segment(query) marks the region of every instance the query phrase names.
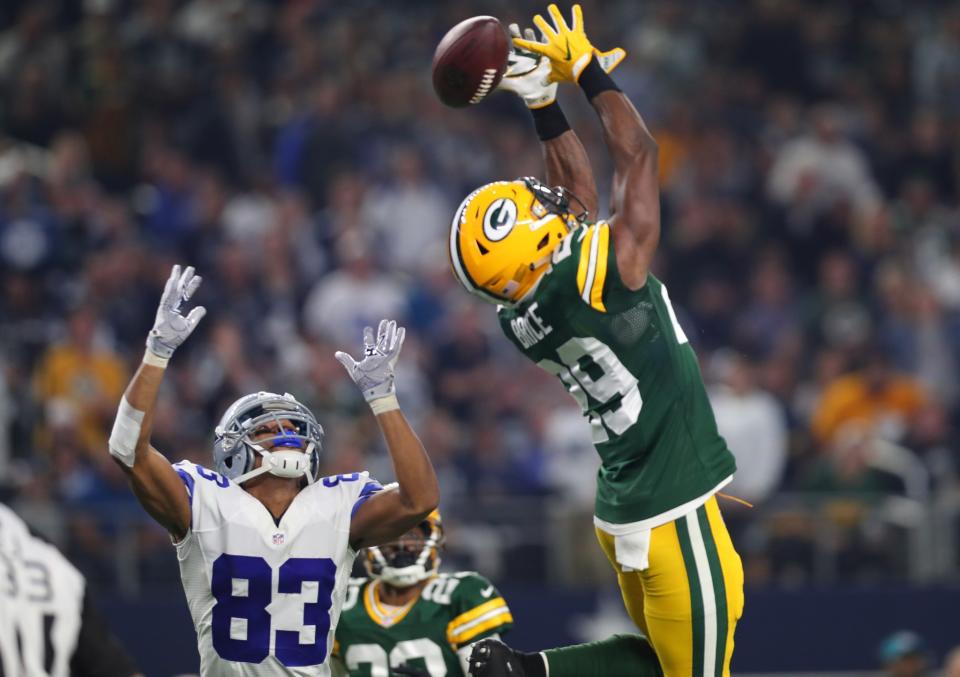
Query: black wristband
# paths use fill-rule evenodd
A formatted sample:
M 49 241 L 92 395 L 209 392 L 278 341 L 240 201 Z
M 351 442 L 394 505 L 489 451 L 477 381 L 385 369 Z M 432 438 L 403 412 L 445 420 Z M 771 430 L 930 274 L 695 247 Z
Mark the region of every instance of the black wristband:
M 599 94 L 605 91 L 620 91 L 620 90 L 609 75 L 603 69 L 596 57 L 592 57 L 590 61 L 579 76 L 578 83 L 590 101 Z
M 555 101 L 542 108 L 530 109 L 538 136 L 541 141 L 545 142 L 560 136 L 571 128 L 563 112 L 558 103 Z

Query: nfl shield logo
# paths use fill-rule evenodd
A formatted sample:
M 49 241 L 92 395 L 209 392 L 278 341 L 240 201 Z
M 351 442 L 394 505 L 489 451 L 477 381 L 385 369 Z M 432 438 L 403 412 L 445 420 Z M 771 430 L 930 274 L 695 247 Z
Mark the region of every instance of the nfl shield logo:
M 284 542 L 284 533 L 275 533 L 272 538 L 273 545 L 276 546 L 282 545 Z

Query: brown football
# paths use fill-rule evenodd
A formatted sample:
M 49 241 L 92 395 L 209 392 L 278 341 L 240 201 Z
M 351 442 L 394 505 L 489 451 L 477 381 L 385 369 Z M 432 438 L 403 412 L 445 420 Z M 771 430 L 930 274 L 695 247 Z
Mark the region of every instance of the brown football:
M 448 31 L 434 51 L 432 76 L 434 89 L 442 102 L 451 107 L 462 107 L 479 102 L 497 86 L 506 70 L 509 47 L 507 33 L 497 18 L 489 16 L 476 16 L 461 22 Z

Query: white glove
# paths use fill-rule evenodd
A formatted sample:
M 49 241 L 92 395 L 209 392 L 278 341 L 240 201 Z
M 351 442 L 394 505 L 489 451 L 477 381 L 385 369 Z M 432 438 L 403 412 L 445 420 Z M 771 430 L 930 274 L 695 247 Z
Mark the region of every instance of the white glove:
M 555 101 L 559 81 L 552 77 L 552 67 L 549 57 L 511 45 L 511 50 L 508 56 L 508 67 L 497 88 L 514 93 L 521 97 L 529 109 L 536 109 L 546 107 Z M 604 53 L 594 49 L 593 54 L 605 72 L 610 73 L 622 62 L 626 55 L 625 49 L 617 47 Z M 511 38 L 524 38 L 531 43 L 546 45 L 549 41 L 545 33 L 539 42 L 532 28 L 525 28 L 522 37 L 518 24 L 509 24 Z
M 202 306 L 194 307 L 187 316 L 182 315 L 180 309 L 181 303 L 188 301 L 202 281 L 201 277 L 195 275 L 193 266 L 188 266 L 181 274 L 181 265 L 174 265 L 170 277 L 167 282 L 157 311 L 155 323 L 146 340 L 147 352 L 160 359 L 151 362 L 163 367 L 174 352 L 194 330 L 199 322 L 206 313 L 206 309 Z
M 558 83 L 549 81 L 551 66 L 549 58 L 512 47 L 508 57 L 508 67 L 497 88 L 514 93 L 521 97 L 528 108 L 533 109 L 545 107 L 555 101 Z M 521 38 L 521 33 L 518 24 L 510 24 L 509 30 L 512 37 Z M 528 40 L 536 40 L 533 30 L 529 28 L 524 31 Z
M 334 356 L 345 368 L 352 379 L 361 390 L 365 399 L 376 414 L 398 408 L 395 393 L 395 367 L 405 336 L 405 329 L 397 326 L 395 321 L 381 320 L 375 341 L 372 327 L 365 327 L 364 332 L 363 359 L 359 362 L 345 352 L 337 351 Z

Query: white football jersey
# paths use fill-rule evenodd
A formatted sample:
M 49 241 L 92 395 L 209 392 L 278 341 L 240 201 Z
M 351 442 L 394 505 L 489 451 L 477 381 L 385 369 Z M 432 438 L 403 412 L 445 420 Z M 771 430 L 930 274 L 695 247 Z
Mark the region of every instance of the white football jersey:
M 187 487 L 192 511 L 190 532 L 176 545 L 183 585 L 198 637 L 202 676 L 330 675 L 328 657 L 333 647 L 335 630 L 356 552 L 349 545 L 350 520 L 357 507 L 382 487 L 364 472 L 327 477 L 303 488 L 278 522 L 260 501 L 222 475 L 186 461 L 173 465 Z
M 85 588 L 85 581 L 82 575 L 56 548 L 31 534 L 22 520 L 5 505 L 0 504 L 0 674 L 28 677 L 69 677 L 71 659 L 76 649 L 80 631 Z

